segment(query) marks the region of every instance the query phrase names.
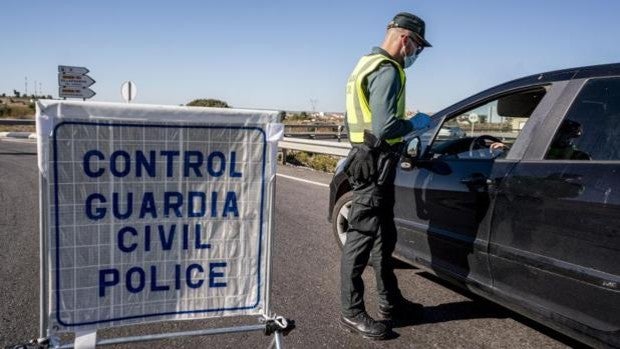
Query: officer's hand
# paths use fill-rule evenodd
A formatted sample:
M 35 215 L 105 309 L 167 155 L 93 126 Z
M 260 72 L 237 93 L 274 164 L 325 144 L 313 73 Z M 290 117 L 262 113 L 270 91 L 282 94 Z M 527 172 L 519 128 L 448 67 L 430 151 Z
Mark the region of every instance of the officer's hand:
M 427 128 L 430 126 L 430 120 L 431 120 L 429 115 L 422 113 L 418 113 L 413 116 L 413 117 L 409 119 L 409 121 L 412 125 L 414 129 L 414 130 L 418 130 L 422 129 Z
M 375 167 L 374 156 L 368 147 L 363 146 L 358 149 L 349 167 L 349 172 L 351 176 L 355 181 L 360 182 L 366 182 L 372 179 L 376 171 Z

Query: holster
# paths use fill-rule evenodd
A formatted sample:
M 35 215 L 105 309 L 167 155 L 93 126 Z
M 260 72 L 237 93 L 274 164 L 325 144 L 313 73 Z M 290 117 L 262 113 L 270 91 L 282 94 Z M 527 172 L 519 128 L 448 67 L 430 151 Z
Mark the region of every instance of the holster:
M 364 130 L 364 144 L 369 147 L 374 154 L 377 172 L 376 177 L 376 183 L 379 185 L 383 185 L 390 177 L 390 175 L 395 166 L 400 156 L 400 154 L 393 149 L 387 142 L 376 137 L 369 130 Z

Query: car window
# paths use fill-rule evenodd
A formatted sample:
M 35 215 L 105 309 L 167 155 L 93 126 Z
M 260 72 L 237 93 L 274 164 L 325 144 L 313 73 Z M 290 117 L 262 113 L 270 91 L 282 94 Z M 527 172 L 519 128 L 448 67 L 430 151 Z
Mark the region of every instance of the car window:
M 573 103 L 559 127 L 546 153 L 545 160 L 620 160 L 620 78 L 598 78 L 587 82 Z
M 532 89 L 502 96 L 475 107 L 466 110 L 446 119 L 439 130 L 431 146 L 431 154 L 435 157 L 448 157 L 460 159 L 492 159 L 505 156 L 525 125 L 531 114 L 538 105 L 547 91 L 543 86 Z

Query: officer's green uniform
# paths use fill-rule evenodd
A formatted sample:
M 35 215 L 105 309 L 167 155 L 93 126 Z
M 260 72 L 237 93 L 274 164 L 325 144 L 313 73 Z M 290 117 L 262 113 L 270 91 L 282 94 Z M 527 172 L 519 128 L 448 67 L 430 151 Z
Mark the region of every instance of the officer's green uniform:
M 396 240 L 396 230 L 393 221 L 395 160 L 385 181 L 379 186 L 375 177 L 363 182 L 351 180 L 353 197 L 348 219 L 349 227 L 341 261 L 341 294 L 342 314 L 346 317 L 352 317 L 365 311 L 363 299 L 364 288 L 362 274 L 372 252 L 372 263 L 375 273 L 380 306 L 390 307 L 401 297 L 390 256 L 394 251 Z M 358 147 L 364 141 L 363 130 L 370 130 L 374 136 L 385 141 L 382 153 L 389 152 L 397 154 L 402 146 L 402 137 L 413 129 L 412 125 L 405 118 L 405 74 L 402 67 L 385 51 L 380 48 L 374 48 L 371 54 L 361 58 L 347 83 L 347 124 L 350 140 L 354 147 Z

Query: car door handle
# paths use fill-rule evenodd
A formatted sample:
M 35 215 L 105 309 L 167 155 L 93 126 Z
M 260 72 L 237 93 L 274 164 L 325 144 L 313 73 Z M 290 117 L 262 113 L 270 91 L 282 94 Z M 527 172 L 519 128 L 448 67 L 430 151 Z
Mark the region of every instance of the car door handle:
M 492 180 L 483 175 L 479 174 L 478 175 L 474 174 L 474 175 L 467 177 L 465 177 L 460 180 L 462 184 L 469 185 L 481 186 L 484 185 L 490 185 L 494 182 Z
M 546 179 L 551 181 L 564 182 L 570 184 L 579 185 L 583 185 L 583 176 L 575 174 L 554 174 L 547 176 Z

